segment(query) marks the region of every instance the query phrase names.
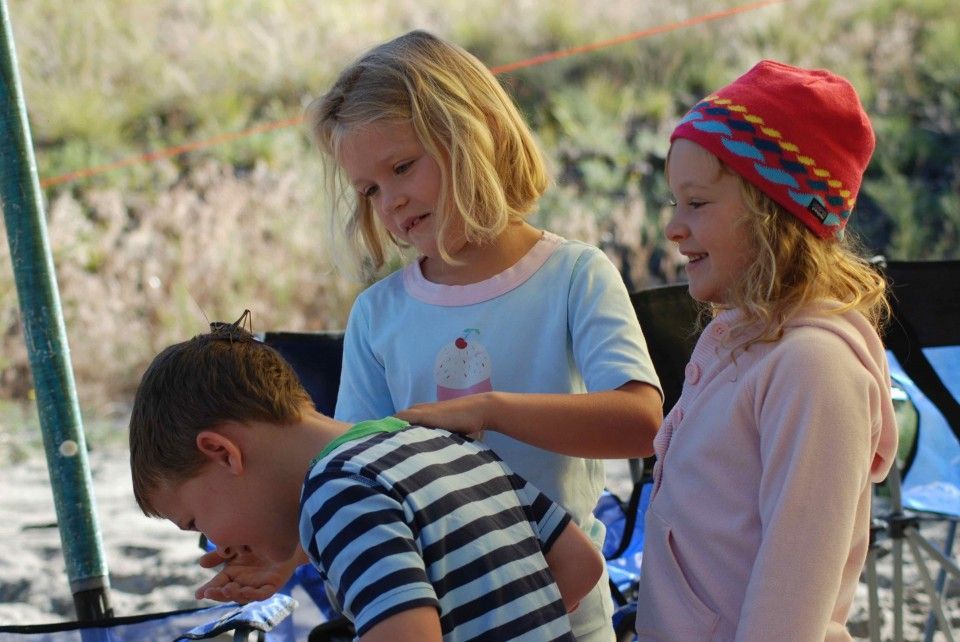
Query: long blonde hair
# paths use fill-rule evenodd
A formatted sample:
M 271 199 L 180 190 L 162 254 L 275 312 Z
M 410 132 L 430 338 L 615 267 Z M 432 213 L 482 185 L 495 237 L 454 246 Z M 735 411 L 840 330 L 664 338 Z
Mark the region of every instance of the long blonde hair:
M 327 93 L 308 106 L 307 117 L 313 138 L 325 156 L 325 172 L 332 206 L 334 234 L 344 235 L 351 248 L 367 250 L 367 272 L 377 272 L 386 262 L 386 243 L 400 244 L 379 222 L 368 199 L 348 190 L 337 162 L 340 144 L 351 131 L 381 121 L 411 124 L 423 147 L 440 164 L 442 184 L 436 213 L 439 252 L 444 261 L 453 262 L 443 242 L 446 232 L 461 224 L 466 241 L 481 244 L 497 237 L 509 223 L 529 214 L 548 185 L 548 176 L 544 159 L 519 111 L 491 72 L 478 59 L 463 49 L 423 31 L 414 31 L 373 48 L 344 70 Z
M 712 305 L 714 315 L 724 308 L 737 307 L 743 312 L 742 320 L 731 329 L 730 336 L 738 337 L 744 350 L 752 343 L 778 340 L 783 334 L 784 325 L 801 309 L 819 301 L 835 301 L 840 304 L 828 312 L 838 314 L 851 310 L 860 311 L 880 333 L 890 314 L 885 278 L 863 256 L 859 245 L 849 232 L 839 239 L 821 239 L 811 232 L 793 215 L 736 173 L 747 213 L 742 228 L 747 231 L 755 256 L 742 277 L 733 285 L 724 306 Z M 761 327 L 759 332 L 743 337 L 743 330 L 754 325 Z M 733 172 L 718 159 L 724 171 Z

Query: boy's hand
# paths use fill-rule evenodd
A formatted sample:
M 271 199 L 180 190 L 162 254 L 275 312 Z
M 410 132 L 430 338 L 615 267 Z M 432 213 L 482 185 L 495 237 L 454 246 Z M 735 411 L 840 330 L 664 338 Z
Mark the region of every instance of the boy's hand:
M 229 559 L 225 559 L 215 550 L 202 556 L 198 563 L 205 568 L 212 568 L 223 564 L 223 568 L 210 580 L 196 590 L 195 595 L 197 599 L 208 599 L 224 602 L 234 601 L 243 604 L 253 601 L 266 599 L 275 593 L 288 581 L 297 567 L 302 561 L 298 555 L 283 563 L 272 563 L 251 552 L 242 552 Z

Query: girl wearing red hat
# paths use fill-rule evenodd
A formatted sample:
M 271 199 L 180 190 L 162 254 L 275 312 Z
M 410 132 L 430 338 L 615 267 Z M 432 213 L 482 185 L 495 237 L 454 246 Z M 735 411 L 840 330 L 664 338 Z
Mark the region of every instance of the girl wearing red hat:
M 731 84 L 703 99 L 683 119 L 672 134 L 666 174 L 677 204 L 665 232 L 685 256 L 690 295 L 710 306 L 713 318 L 703 330 L 688 365 L 682 395 L 656 435 L 655 486 L 648 511 L 637 622 L 639 640 L 703 641 L 707 640 L 770 641 L 850 640 L 845 623 L 868 547 L 871 484 L 883 480 L 893 461 L 897 440 L 888 369 L 878 329 L 889 313 L 883 278 L 852 250 L 843 233 L 875 143 L 871 125 L 851 84 L 834 74 L 764 60 Z

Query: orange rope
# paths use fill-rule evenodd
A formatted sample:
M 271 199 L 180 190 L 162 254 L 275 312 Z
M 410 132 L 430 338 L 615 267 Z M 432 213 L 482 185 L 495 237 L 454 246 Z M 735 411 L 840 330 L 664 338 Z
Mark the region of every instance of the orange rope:
M 48 187 L 72 181 L 97 175 L 143 162 L 151 162 L 222 144 L 253 135 L 300 124 L 303 120 L 303 115 L 282 120 L 262 124 L 237 132 L 222 134 L 212 138 L 188 143 L 130 157 L 113 162 L 95 166 L 57 176 L 44 179 L 40 181 L 41 187 Z
M 241 131 L 219 135 L 211 138 L 140 154 L 115 161 L 40 180 L 40 185 L 45 188 L 98 175 L 137 164 L 168 158 L 230 142 L 257 134 L 301 124 L 304 119 L 303 115 L 253 126 Z M 553 61 L 562 58 L 599 49 L 658 34 L 676 30 L 731 16 L 788 1 L 784 0 L 765 0 L 661 25 L 614 38 L 541 55 L 532 58 L 490 68 L 492 73 L 500 74 Z
M 614 38 L 555 52 L 544 54 L 528 59 L 491 68 L 493 74 L 500 74 L 531 66 L 538 65 L 558 59 L 615 45 L 649 36 L 697 25 L 709 21 L 727 17 L 775 4 L 786 2 L 788 0 L 764 0 L 675 22 L 666 24 L 627 34 Z

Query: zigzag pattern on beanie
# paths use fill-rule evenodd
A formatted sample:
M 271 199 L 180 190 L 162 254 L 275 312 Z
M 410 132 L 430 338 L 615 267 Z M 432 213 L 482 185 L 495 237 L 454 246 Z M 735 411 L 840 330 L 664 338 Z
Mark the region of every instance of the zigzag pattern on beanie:
M 851 191 L 843 186 L 841 181 L 831 177 L 830 171 L 818 165 L 814 158 L 802 152 L 797 145 L 784 139 L 778 130 L 767 125 L 762 117 L 750 113 L 748 107 L 713 94 L 705 98 L 688 112 L 677 126 L 687 125 L 705 134 L 716 136 L 725 150 L 742 161 L 739 167 L 752 167 L 755 174 L 751 182 L 763 181 L 768 184 L 764 192 L 780 192 L 798 205 L 809 210 L 826 228 L 835 228 L 833 234 L 840 232 L 850 215 L 855 199 Z

